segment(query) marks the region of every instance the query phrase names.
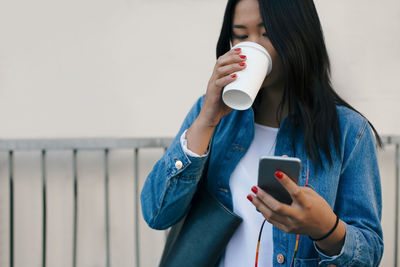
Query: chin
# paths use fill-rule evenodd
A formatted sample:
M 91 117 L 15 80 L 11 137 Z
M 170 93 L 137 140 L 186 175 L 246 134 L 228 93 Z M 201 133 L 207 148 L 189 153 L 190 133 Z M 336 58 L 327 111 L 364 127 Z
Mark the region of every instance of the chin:
M 274 84 L 269 80 L 264 80 L 264 82 L 262 84 L 261 88 L 266 87 L 268 87 Z
M 283 82 L 280 80 L 275 80 L 277 79 L 272 80 L 267 78 L 262 84 L 261 88 L 278 87 L 283 87 Z

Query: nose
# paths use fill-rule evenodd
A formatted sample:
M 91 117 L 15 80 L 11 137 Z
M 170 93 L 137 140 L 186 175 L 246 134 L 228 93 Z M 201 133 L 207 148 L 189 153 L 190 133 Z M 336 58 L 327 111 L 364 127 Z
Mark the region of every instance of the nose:
M 250 34 L 246 41 L 254 42 L 260 45 L 262 45 L 262 43 L 261 38 L 263 37 L 255 34 L 251 35 Z

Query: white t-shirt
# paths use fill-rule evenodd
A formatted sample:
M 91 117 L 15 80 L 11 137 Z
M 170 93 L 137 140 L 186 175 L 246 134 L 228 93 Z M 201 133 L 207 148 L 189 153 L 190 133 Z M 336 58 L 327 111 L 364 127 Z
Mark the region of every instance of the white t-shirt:
M 233 211 L 244 219 L 243 221 L 235 232 L 228 244 L 220 262 L 219 267 L 234 267 L 253 266 L 255 262 L 256 251 L 259 231 L 264 219 L 263 215 L 256 210 L 253 204 L 248 201 L 247 196 L 251 191 L 252 186 L 257 185 L 258 173 L 258 165 L 260 157 L 274 155 L 277 134 L 279 129 L 265 126 L 255 123 L 255 136 L 247 152 L 239 162 L 231 176 L 229 184 L 232 195 L 233 205 Z M 265 222 L 261 238 L 258 265 L 259 267 L 272 266 L 273 248 L 272 225 L 267 222 Z M 186 153 L 192 156 L 199 156 L 188 149 L 185 136 L 186 131 L 181 138 L 181 143 L 183 148 Z

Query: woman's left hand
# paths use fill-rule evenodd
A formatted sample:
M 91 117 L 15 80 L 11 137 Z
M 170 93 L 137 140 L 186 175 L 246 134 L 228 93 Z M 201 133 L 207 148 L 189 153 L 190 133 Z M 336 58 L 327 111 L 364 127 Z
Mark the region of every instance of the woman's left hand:
M 321 238 L 329 232 L 335 224 L 336 220 L 336 216 L 326 201 L 317 193 L 309 187 L 301 187 L 296 184 L 283 172 L 278 171 L 274 174 L 279 181 L 289 193 L 293 201 L 291 206 L 278 201 L 259 187 L 253 186 L 252 191 L 257 195 L 248 195 L 248 198 L 252 203 L 263 215 L 267 221 L 285 232 L 297 234 L 307 235 L 314 239 Z

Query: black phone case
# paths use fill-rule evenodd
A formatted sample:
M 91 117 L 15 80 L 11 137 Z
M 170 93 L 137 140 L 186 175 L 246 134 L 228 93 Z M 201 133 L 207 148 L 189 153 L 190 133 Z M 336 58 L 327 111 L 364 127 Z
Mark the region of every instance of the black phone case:
M 297 185 L 299 177 L 301 168 L 301 164 L 299 159 L 295 158 L 269 157 L 264 157 L 259 160 L 258 181 L 258 186 L 279 201 L 289 205 L 292 203 L 292 199 L 290 195 L 284 187 L 283 187 L 275 176 L 275 172 L 279 170 L 287 174 Z

